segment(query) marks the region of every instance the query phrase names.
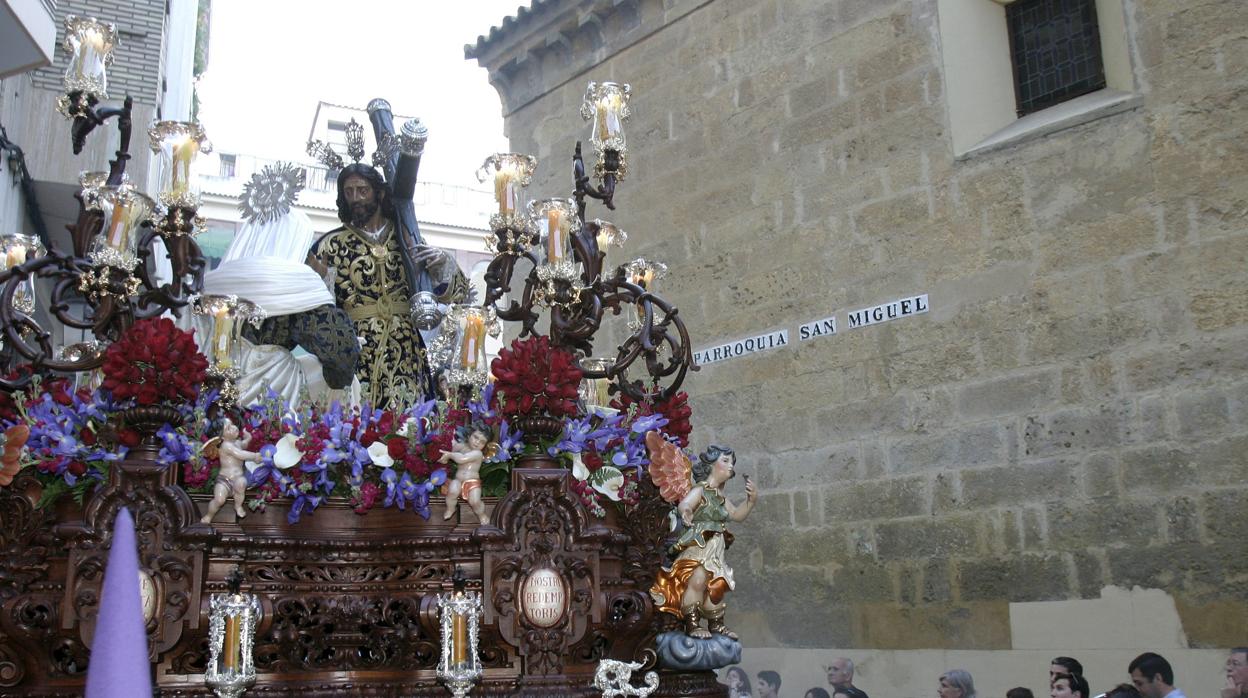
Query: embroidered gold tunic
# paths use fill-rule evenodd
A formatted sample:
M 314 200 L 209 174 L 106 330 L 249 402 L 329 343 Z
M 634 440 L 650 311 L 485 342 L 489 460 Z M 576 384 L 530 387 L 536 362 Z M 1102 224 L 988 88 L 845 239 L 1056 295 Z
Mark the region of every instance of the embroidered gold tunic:
M 316 255 L 322 263 L 334 270 L 334 293 L 338 306 L 345 310 L 362 340 L 361 353 L 355 372 L 362 385 L 364 398 L 377 407 L 401 407 L 430 394 L 430 381 L 422 338 L 410 317 L 408 295 L 409 284 L 396 237 L 391 226 L 375 241 L 353 227 L 349 226 L 327 234 L 316 247 Z

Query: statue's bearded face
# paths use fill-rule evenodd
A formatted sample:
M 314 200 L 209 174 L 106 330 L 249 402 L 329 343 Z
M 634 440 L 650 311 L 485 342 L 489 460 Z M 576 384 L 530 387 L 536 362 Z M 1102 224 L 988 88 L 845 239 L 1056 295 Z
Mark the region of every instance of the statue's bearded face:
M 349 206 L 351 217 L 351 224 L 361 226 L 371 221 L 379 208 L 378 193 L 366 179 L 356 176 L 352 176 L 347 178 L 343 184 L 343 194 Z

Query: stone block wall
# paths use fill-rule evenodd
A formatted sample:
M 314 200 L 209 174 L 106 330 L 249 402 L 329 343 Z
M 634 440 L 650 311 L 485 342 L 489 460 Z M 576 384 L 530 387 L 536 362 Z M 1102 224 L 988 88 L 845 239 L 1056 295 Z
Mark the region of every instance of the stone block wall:
M 973 157 L 955 158 L 950 144 L 936 0 L 655 0 L 612 2 L 542 0 L 469 49 L 500 90 L 512 149 L 541 159 L 529 196 L 567 195 L 572 144 L 589 135 L 576 112 L 588 80 L 630 82 L 633 88 L 628 177 L 617 194 L 618 212 L 590 209 L 630 233 L 627 256 L 660 259 L 673 269 L 659 291 L 678 305 L 698 348 L 837 314 L 839 334 L 708 365 L 686 382 L 695 407 L 695 444 L 728 443 L 739 453 L 739 471 L 756 477 L 764 494 L 730 553 L 739 584 L 730 609 L 748 644 L 757 647 L 1006 650 L 1014 646 L 1010 604 L 1096 599 L 1107 586 L 1161 589 L 1176 606 L 1186 647 L 1223 647 L 1248 641 L 1248 222 L 1248 14 L 1236 0 L 1122 0 L 1138 100 L 1124 111 Z M 931 313 L 849 331 L 844 313 L 918 293 L 929 293 Z

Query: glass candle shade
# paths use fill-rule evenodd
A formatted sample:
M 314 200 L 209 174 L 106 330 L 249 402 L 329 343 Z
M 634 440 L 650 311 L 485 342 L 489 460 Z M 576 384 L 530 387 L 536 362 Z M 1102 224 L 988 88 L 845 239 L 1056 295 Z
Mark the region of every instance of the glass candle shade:
M 194 313 L 201 318 L 197 330 L 200 345 L 209 361 L 209 374 L 218 377 L 233 377 L 238 374 L 241 363 L 241 334 L 244 321 L 257 322 L 265 316 L 260 308 L 250 301 L 231 295 L 201 295 L 194 301 Z
M 486 321 L 483 310 L 479 308 L 465 308 L 462 313 L 460 319 L 460 331 L 458 359 L 459 368 L 466 371 L 479 371 L 486 369 L 486 353 L 485 349 Z
M 521 190 L 529 185 L 537 163 L 535 157 L 514 153 L 497 153 L 488 157 L 477 173 L 478 180 L 483 183 L 493 179 L 495 197 L 498 207 L 497 214 L 502 217 L 515 216 L 520 206 Z
M 199 208 L 199 186 L 196 163 L 199 153 L 210 153 L 213 149 L 201 126 L 197 122 L 158 121 L 149 129 L 150 147 L 156 157 L 159 176 L 159 199 L 168 207 Z
M 67 93 L 82 92 L 100 100 L 107 99 L 107 67 L 111 63 L 113 50 L 117 43 L 117 31 L 113 25 L 90 18 L 68 15 L 65 20 L 66 26 L 64 46 L 70 57 L 64 77 L 64 88 Z
M 234 593 L 224 594 L 217 593 L 210 597 L 209 658 L 205 679 L 207 686 L 218 689 L 219 695 L 242 695 L 241 689 L 254 684 L 256 678 L 253 647 L 255 630 L 261 617 L 261 608 L 257 596 Z
M 88 256 L 94 263 L 131 271 L 138 261 L 137 248 L 142 233 L 141 225 L 150 219 L 156 203 L 127 183 L 119 186 L 100 186 L 95 190 L 96 194 L 90 207 L 103 213 L 104 225 L 102 232 L 96 237 Z
M 611 82 L 596 83 L 591 81 L 588 86 L 581 109 L 581 116 L 592 124 L 590 140 L 595 149 L 600 152 L 608 149 L 622 152 L 626 150 L 625 134 L 622 125 L 630 116 L 628 102 L 631 90 L 630 85 Z
M 574 200 L 563 198 L 552 198 L 529 202 L 529 214 L 532 226 L 537 233 L 542 253 L 540 257 L 543 265 L 559 272 L 562 277 L 573 265 L 573 255 L 572 238 L 580 231 L 581 225 Z
M 611 399 L 609 389 L 612 381 L 607 377 L 596 378 L 584 377 L 579 387 L 579 396 L 584 404 L 587 414 L 597 413 L 602 414 L 614 414 L 618 411 L 610 407 Z M 589 357 L 581 360 L 581 367 L 588 371 L 605 371 L 611 368 L 614 360 L 607 358 Z
M 595 219 L 594 223 L 597 225 L 596 239 L 598 250 L 603 255 L 602 268 L 607 268 L 608 248 L 622 248 L 627 238 L 627 233 L 614 224 L 600 219 Z
M 479 389 L 484 387 L 489 381 L 489 364 L 486 342 L 486 336 L 497 337 L 501 334 L 501 325 L 493 310 L 475 306 L 452 305 L 447 312 L 442 331 L 428 347 L 433 365 L 445 367 L 444 375 L 450 385 L 469 386 Z
M 438 597 L 440 617 L 441 654 L 436 673 L 454 696 L 466 696 L 482 673 L 479 658 L 479 620 L 482 607 L 480 595 L 476 592 L 458 590 Z
M 19 234 L 0 235 L 0 271 L 4 271 L 23 264 L 30 259 L 41 256 L 44 251 L 41 243 L 35 237 Z M 35 287 L 33 277 L 29 276 L 21 281 L 12 298 L 12 308 L 28 316 L 35 311 Z
M 655 288 L 654 283 L 665 276 L 668 270 L 666 265 L 660 262 L 655 262 L 639 258 L 622 266 L 625 280 L 636 285 L 649 292 L 653 292 Z

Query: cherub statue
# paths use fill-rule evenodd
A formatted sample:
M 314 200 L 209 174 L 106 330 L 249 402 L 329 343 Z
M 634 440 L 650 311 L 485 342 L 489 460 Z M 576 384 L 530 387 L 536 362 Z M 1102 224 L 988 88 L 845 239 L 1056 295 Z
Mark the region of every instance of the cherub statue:
M 741 522 L 749 515 L 757 500 L 757 491 L 749 476 L 745 478 L 746 500 L 737 506 L 722 493 L 725 483 L 734 476 L 736 457 L 731 449 L 711 445 L 693 464 L 678 446 L 665 440 L 658 432 L 651 432 L 645 437 L 651 460 L 650 474 L 662 497 L 675 506 L 686 528 L 672 548 L 678 555 L 671 567 L 660 570 L 650 593 L 660 609 L 684 619 L 684 633 L 693 638 L 706 639 L 716 632 L 734 640 L 738 637 L 725 626 L 723 619 L 726 606 L 724 595 L 735 587 L 732 569 L 725 563 L 724 554 L 733 539 L 727 528 L 728 521 Z M 708 627 L 703 630 L 698 622 L 706 617 Z
M 492 443 L 490 428 L 473 426 L 469 432 L 466 443 L 454 442 L 452 451 L 443 451 L 438 463 L 445 463 L 452 459 L 457 465 L 455 477 L 448 484 L 444 520 L 449 520 L 457 513 L 461 495 L 476 515 L 481 525 L 489 525 L 489 520 L 482 498 L 480 472 L 482 463 L 496 444 Z
M 222 428 L 221 440 L 218 446 L 219 468 L 214 487 L 213 500 L 209 503 L 207 512 L 201 519 L 201 523 L 211 523 L 215 515 L 225 505 L 231 491 L 233 494 L 236 516 L 240 519 L 246 516 L 244 505 L 247 483 L 247 475 L 244 462 L 258 462 L 261 457 L 259 453 L 245 450 L 252 437 L 250 433 L 244 432 L 241 441 L 239 429 L 230 419 L 226 418 Z

